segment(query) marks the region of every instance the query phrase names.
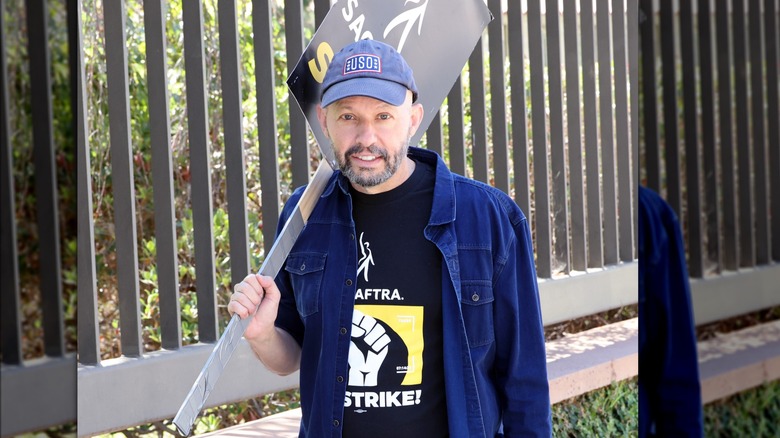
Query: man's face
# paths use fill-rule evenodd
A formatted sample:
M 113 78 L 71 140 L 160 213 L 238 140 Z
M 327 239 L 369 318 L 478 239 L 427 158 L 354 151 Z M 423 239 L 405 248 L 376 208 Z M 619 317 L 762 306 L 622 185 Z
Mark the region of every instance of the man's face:
M 406 157 L 409 141 L 419 125 L 422 118 L 422 107 L 411 103 L 411 92 L 401 106 L 395 106 L 373 98 L 358 96 L 345 98 L 335 102 L 318 112 L 323 130 L 330 139 L 341 171 L 357 189 L 369 193 L 377 193 L 389 190 L 401 184 L 410 174 Z

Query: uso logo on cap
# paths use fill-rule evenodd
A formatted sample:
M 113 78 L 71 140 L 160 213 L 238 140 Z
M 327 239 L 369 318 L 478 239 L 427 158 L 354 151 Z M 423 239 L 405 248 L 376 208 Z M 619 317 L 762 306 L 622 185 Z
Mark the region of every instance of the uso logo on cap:
M 365 72 L 382 73 L 381 64 L 381 60 L 379 56 L 370 54 L 357 54 L 347 58 L 344 63 L 343 75 Z

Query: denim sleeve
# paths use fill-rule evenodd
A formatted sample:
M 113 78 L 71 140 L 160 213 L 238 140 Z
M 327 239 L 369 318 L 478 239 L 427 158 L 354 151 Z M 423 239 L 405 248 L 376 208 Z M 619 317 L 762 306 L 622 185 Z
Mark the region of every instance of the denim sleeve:
M 640 335 L 640 371 L 640 436 L 644 435 L 645 430 L 654 428 L 656 436 L 680 436 L 693 437 L 702 436 L 703 426 L 696 340 L 684 245 L 678 220 L 670 206 L 657 195 L 642 187 L 640 193 L 639 231 L 642 238 L 640 253 Z
M 531 235 L 527 221 L 524 217 L 515 223 L 505 252 L 505 263 L 497 272 L 494 286 L 496 303 L 495 309 L 496 337 L 495 382 L 502 411 L 503 429 L 505 437 L 527 436 L 540 437 L 551 437 L 551 412 L 546 365 L 544 337 Z

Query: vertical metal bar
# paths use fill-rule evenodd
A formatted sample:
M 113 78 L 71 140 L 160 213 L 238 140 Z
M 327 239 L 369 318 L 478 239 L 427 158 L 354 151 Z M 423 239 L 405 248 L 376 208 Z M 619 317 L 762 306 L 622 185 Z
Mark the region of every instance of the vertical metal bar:
M 449 129 L 450 167 L 453 172 L 466 176 L 466 156 L 465 145 L 464 120 L 464 113 L 462 75 L 459 75 L 448 95 L 448 119 Z
M 586 271 L 587 265 L 586 215 L 584 197 L 584 186 L 585 182 L 583 173 L 581 120 L 580 116 L 581 106 L 580 102 L 579 61 L 576 3 L 564 3 L 563 20 L 565 48 L 566 84 L 568 151 L 570 181 L 569 188 L 571 203 L 571 257 L 572 269 L 578 271 Z
M 594 37 L 594 18 L 593 3 L 589 1 L 581 2 L 581 39 L 583 82 L 584 127 L 586 156 L 586 171 L 588 228 L 587 232 L 588 252 L 588 267 L 599 268 L 604 266 L 602 227 L 602 205 L 600 181 L 600 168 L 597 112 Z
M 87 137 L 86 89 L 82 24 L 81 20 L 82 2 L 79 0 L 77 7 L 77 27 L 73 30 L 77 35 L 77 102 L 77 141 L 76 146 L 77 174 L 77 196 L 79 207 L 77 211 L 77 238 L 78 252 L 77 265 L 78 333 L 78 358 L 80 363 L 86 365 L 97 365 L 100 360 L 100 352 L 98 318 L 94 232 L 92 198 L 90 152 Z
M 473 167 L 473 178 L 489 184 L 489 178 L 486 115 L 483 42 L 485 40 L 481 38 L 475 47 L 468 61 L 469 69 L 470 102 L 471 114 L 472 163 Z
M 501 6 L 502 0 L 488 0 L 488 8 L 494 12 L 494 18 L 488 25 L 491 104 L 491 109 L 494 186 L 506 193 L 510 193 L 509 182 L 509 161 L 506 104 L 506 87 L 504 73 L 504 16 L 501 12 Z
M 218 335 L 218 328 L 213 233 L 213 221 L 210 153 L 204 58 L 202 4 L 198 1 L 184 1 L 183 6 L 183 25 L 184 49 L 187 96 L 188 130 L 190 153 L 192 205 L 198 313 L 199 337 L 200 342 L 216 342 Z
M 276 134 L 277 128 L 276 109 L 274 95 L 275 82 L 274 77 L 274 55 L 271 19 L 271 2 L 260 0 L 253 0 L 253 12 L 252 16 L 254 36 L 254 53 L 256 70 L 257 114 L 259 125 L 260 172 L 262 192 L 261 196 L 262 208 L 262 222 L 265 253 L 269 251 L 274 242 L 280 210 L 279 203 L 279 173 L 277 160 L 278 150 Z
M 705 256 L 708 261 L 714 261 L 716 265 L 720 267 L 719 244 L 719 230 L 720 226 L 718 212 L 717 188 L 719 184 L 717 177 L 717 152 L 715 134 L 715 112 L 712 49 L 715 41 L 712 37 L 712 13 L 709 0 L 698 0 L 698 32 L 700 67 L 700 80 L 702 123 L 702 138 L 704 205 L 707 242 Z M 706 276 L 706 271 L 701 273 Z
M 223 118 L 225 146 L 225 157 L 228 206 L 231 271 L 231 283 L 237 285 L 250 271 L 248 222 L 246 201 L 247 197 L 242 119 L 243 119 L 242 106 L 240 56 L 237 23 L 237 17 L 235 0 L 220 0 L 218 4 L 218 12 L 220 43 L 220 59 L 222 74 Z
M 530 177 L 527 129 L 527 118 L 523 42 L 523 14 L 521 1 L 508 1 L 507 19 L 508 23 L 508 47 L 510 70 L 512 133 L 512 148 L 515 200 L 525 214 L 530 217 Z
M 772 122 L 780 119 L 780 98 L 777 79 L 780 75 L 778 71 L 778 28 L 776 4 L 774 0 L 764 0 L 764 27 L 765 37 L 764 42 L 766 62 L 767 92 L 767 119 L 769 155 L 769 159 L 771 198 L 770 202 L 772 222 L 770 226 L 771 232 L 772 261 L 780 261 L 780 172 L 776 171 L 780 168 L 780 123 Z
M 604 2 L 597 6 L 597 34 L 599 71 L 598 75 L 599 89 L 599 106 L 602 165 L 601 169 L 602 179 L 604 234 L 604 261 L 607 265 L 618 263 L 618 236 L 615 161 L 615 150 L 613 128 L 611 54 L 611 37 L 608 4 Z
M 443 139 L 443 135 L 441 117 L 441 112 L 438 110 L 430 125 L 426 133 L 427 145 L 427 149 L 431 150 L 442 156 Z
M 689 276 L 701 279 L 703 271 L 701 207 L 700 196 L 700 164 L 697 131 L 696 87 L 693 21 L 692 2 L 682 2 L 680 6 L 680 38 L 682 65 L 683 93 L 684 104 L 683 109 L 685 131 L 684 132 L 687 197 L 687 246 Z
M 2 363 L 9 365 L 18 365 L 22 363 L 19 273 L 17 254 L 17 240 L 15 218 L 15 195 L 13 171 L 13 156 L 11 147 L 8 93 L 8 84 L 6 59 L 6 40 L 4 24 L 0 22 L 0 92 L 0 107 L 2 111 L 0 118 L 0 177 L 2 181 L 2 190 L 0 190 L 0 225 L 0 270 L 1 284 L 0 299 L 2 303 L 0 323 L 2 330 Z M 5 8 L 4 2 L 0 2 L 0 7 Z
M 722 0 L 716 7 L 718 86 L 719 127 L 722 192 L 722 213 L 723 223 L 721 255 L 724 269 L 731 270 L 736 270 L 739 264 L 737 219 L 736 214 L 736 199 L 734 153 L 731 87 L 732 78 L 731 73 L 732 63 L 730 53 L 730 33 L 728 4 L 726 0 Z
M 77 17 L 80 13 L 79 4 L 79 0 L 65 0 L 67 28 L 68 51 L 69 85 L 69 98 L 71 114 L 71 127 L 73 133 L 77 131 L 77 89 L 79 57 L 81 56 L 82 52 L 75 50 L 78 46 L 78 21 Z M 76 207 L 76 201 L 72 205 Z
M 718 252 L 719 226 L 717 205 L 718 201 L 718 186 L 715 135 L 715 102 L 713 96 L 712 33 L 712 11 L 710 7 L 710 0 L 698 0 L 699 44 L 699 72 L 701 79 L 701 114 L 702 152 L 703 162 L 704 208 L 703 208 L 707 242 L 704 254 L 705 261 L 714 261 L 716 265 L 720 265 Z M 702 272 L 703 277 L 707 272 Z
M 738 193 L 737 201 L 739 208 L 739 244 L 740 266 L 745 267 L 751 267 L 755 265 L 755 248 L 754 219 L 752 209 L 751 170 L 748 94 L 748 84 L 745 9 L 744 0 L 733 0 L 733 40 L 735 79 L 736 120 L 736 130 Z
M 65 0 L 68 49 L 68 74 L 70 117 L 70 127 L 72 135 L 77 135 L 78 127 L 77 107 L 78 103 L 78 89 L 80 58 L 83 53 L 80 49 L 79 39 L 80 35 L 79 18 L 81 13 L 80 0 Z M 66 228 L 66 239 L 75 237 L 78 246 L 78 220 L 75 232 L 72 227 Z M 77 160 L 76 156 L 78 147 L 74 144 L 72 150 L 66 146 L 65 153 Z M 69 207 L 76 211 L 76 217 L 78 218 L 78 209 L 79 205 L 78 198 L 70 201 Z M 78 177 L 77 172 L 69 171 L 70 176 L 76 178 L 76 193 L 78 197 Z M 77 264 L 76 269 L 76 292 L 78 295 L 78 251 L 76 251 Z M 76 306 L 74 326 L 77 331 L 78 323 L 78 310 Z M 78 334 L 76 330 L 76 348 L 78 348 Z
M 41 306 L 43 311 L 44 348 L 46 355 L 54 357 L 63 355 L 65 351 L 63 318 L 59 220 L 55 166 L 55 151 L 52 120 L 52 105 L 48 32 L 48 9 L 44 0 L 27 0 L 26 5 L 30 66 L 31 104 L 33 131 L 33 151 L 35 174 L 37 221 L 39 237 L 40 279 Z
M 764 96 L 762 54 L 761 4 L 760 0 L 751 0 L 749 4 L 749 31 L 750 75 L 752 112 L 751 116 L 752 130 L 754 197 L 753 209 L 755 216 L 754 224 L 755 242 L 755 260 L 758 265 L 769 264 L 771 249 L 770 245 L 769 212 L 769 193 L 767 189 L 768 176 L 767 171 L 767 155 L 765 137 L 765 127 Z M 776 77 L 773 79 L 776 83 L 780 78 Z M 775 167 L 774 172 L 780 171 Z
M 537 271 L 539 278 L 550 278 L 552 274 L 552 246 L 550 216 L 546 126 L 546 112 L 544 91 L 545 87 L 544 72 L 543 43 L 540 1 L 528 2 L 528 39 L 531 87 L 532 119 L 532 136 L 534 156 L 533 163 L 534 178 L 535 226 L 536 237 Z
M 555 265 L 560 267 L 565 274 L 570 272 L 567 189 L 567 182 L 566 159 L 563 135 L 563 96 L 561 67 L 559 18 L 558 0 L 546 0 L 546 23 L 548 82 L 550 148 L 552 179 L 552 205 L 553 227 L 552 234 Z
M 619 260 L 624 261 L 634 260 L 634 250 L 633 235 L 634 221 L 632 207 L 632 197 L 635 181 L 631 167 L 630 158 L 629 125 L 628 118 L 628 94 L 626 50 L 625 13 L 623 0 L 612 0 L 613 62 L 614 67 L 615 109 L 614 117 L 615 125 L 615 144 L 617 171 L 618 230 L 619 252 Z
M 166 2 L 162 0 L 145 0 L 144 5 L 144 18 L 149 108 L 149 119 L 154 206 L 157 272 L 160 307 L 160 323 L 163 348 L 173 350 L 181 347 L 181 333 L 179 291 L 178 262 L 173 185 L 173 164 L 170 142 L 170 126 L 168 100 L 167 76 L 166 37 L 165 30 Z
M 639 89 L 641 85 L 639 79 L 639 30 L 637 25 L 639 18 L 638 1 L 628 1 L 627 6 L 627 29 L 629 76 L 630 92 L 629 97 L 630 107 L 631 162 L 633 179 L 635 183 L 632 193 L 633 199 L 632 205 L 633 221 L 634 257 L 638 258 L 638 228 L 637 223 L 638 219 L 638 196 L 636 196 L 637 185 L 639 184 L 639 145 L 640 141 L 639 136 L 640 116 L 641 110 L 639 104 Z
M 77 135 L 78 127 L 78 118 L 77 114 L 78 98 L 78 85 L 80 78 L 79 68 L 81 64 L 80 58 L 83 52 L 81 51 L 79 42 L 80 32 L 79 20 L 81 12 L 80 5 L 80 0 L 65 0 L 67 28 L 69 83 L 70 123 L 71 132 Z M 77 211 L 76 215 L 78 219 L 78 209 L 79 203 L 77 199 L 70 201 L 70 207 Z M 66 239 L 69 237 L 75 237 L 78 246 L 78 227 L 75 231 L 75 235 L 70 227 L 70 236 L 66 235 Z M 74 145 L 73 149 L 70 153 L 76 160 L 78 146 Z M 72 172 L 69 174 L 76 177 L 77 185 L 76 189 L 78 194 L 78 175 Z M 78 253 L 76 270 L 78 284 Z M 77 330 L 78 319 L 76 318 L 75 325 Z
M 660 5 L 660 21 L 663 95 L 663 125 L 665 144 L 665 172 L 666 200 L 678 216 L 681 214 L 681 199 L 679 179 L 680 174 L 678 134 L 677 98 L 676 86 L 674 24 L 674 3 L 669 1 L 663 1 Z
M 642 92 L 642 111 L 637 111 L 643 120 L 642 126 L 643 130 L 644 152 L 646 175 L 646 186 L 657 193 L 661 193 L 661 172 L 659 140 L 656 83 L 654 39 L 654 33 L 655 29 L 653 4 L 653 0 L 640 0 L 639 20 L 641 44 L 642 64 L 641 84 Z
M 125 30 L 126 14 L 124 2 L 120 0 L 104 1 L 105 41 L 109 112 L 110 145 L 113 189 L 117 260 L 117 279 L 119 298 L 120 323 L 122 352 L 124 356 L 137 357 L 143 353 L 141 332 L 136 225 L 134 182 L 130 136 L 130 128 L 127 47 Z
M 321 24 L 328 12 L 331 6 L 330 4 L 330 0 L 313 0 L 315 5 L 315 25 L 317 28 Z
M 290 134 L 292 178 L 293 187 L 298 187 L 309 183 L 310 163 L 310 154 L 308 142 L 308 129 L 304 115 L 295 101 L 294 95 L 289 91 L 288 103 Z M 303 0 L 285 0 L 284 4 L 285 26 L 285 39 L 286 43 L 288 75 L 302 55 L 304 47 L 303 20 Z

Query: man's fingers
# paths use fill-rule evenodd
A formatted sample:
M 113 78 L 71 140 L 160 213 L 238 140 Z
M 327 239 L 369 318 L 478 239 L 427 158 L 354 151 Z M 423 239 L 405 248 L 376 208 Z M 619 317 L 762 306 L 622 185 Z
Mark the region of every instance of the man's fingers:
M 263 295 L 263 289 L 255 278 L 251 278 L 247 277 L 241 282 L 235 285 L 233 295 L 236 299 L 240 299 L 242 296 L 247 298 L 249 301 L 255 305 L 259 304 Z
M 255 290 L 259 292 L 262 291 L 262 287 L 259 282 L 258 277 L 258 275 L 254 274 L 248 274 L 242 281 L 242 282 L 247 284 L 253 288 Z
M 228 304 L 228 309 L 231 314 L 235 313 L 239 315 L 242 319 L 249 315 L 254 310 L 261 300 L 262 294 L 262 288 L 257 281 L 254 275 L 248 275 L 244 280 L 234 286 L 232 295 Z
M 227 307 L 230 314 L 236 314 L 242 319 L 249 315 L 249 310 L 247 306 L 243 304 L 234 296 L 232 296 L 229 303 Z
M 278 303 L 281 299 L 281 294 L 275 282 L 273 277 L 260 275 L 258 273 L 257 278 L 259 283 L 263 289 L 262 295 L 261 299 L 269 299 L 274 302 Z
M 254 276 L 254 280 L 256 280 L 258 284 L 263 291 L 267 291 L 269 289 L 275 288 L 275 283 L 273 278 L 269 276 L 266 276 L 258 274 Z
M 239 283 L 234 286 L 234 290 L 227 308 L 231 314 L 235 313 L 244 318 L 253 312 L 261 302 L 268 292 L 272 295 L 280 295 L 272 277 L 264 276 L 257 274 L 250 274 Z

